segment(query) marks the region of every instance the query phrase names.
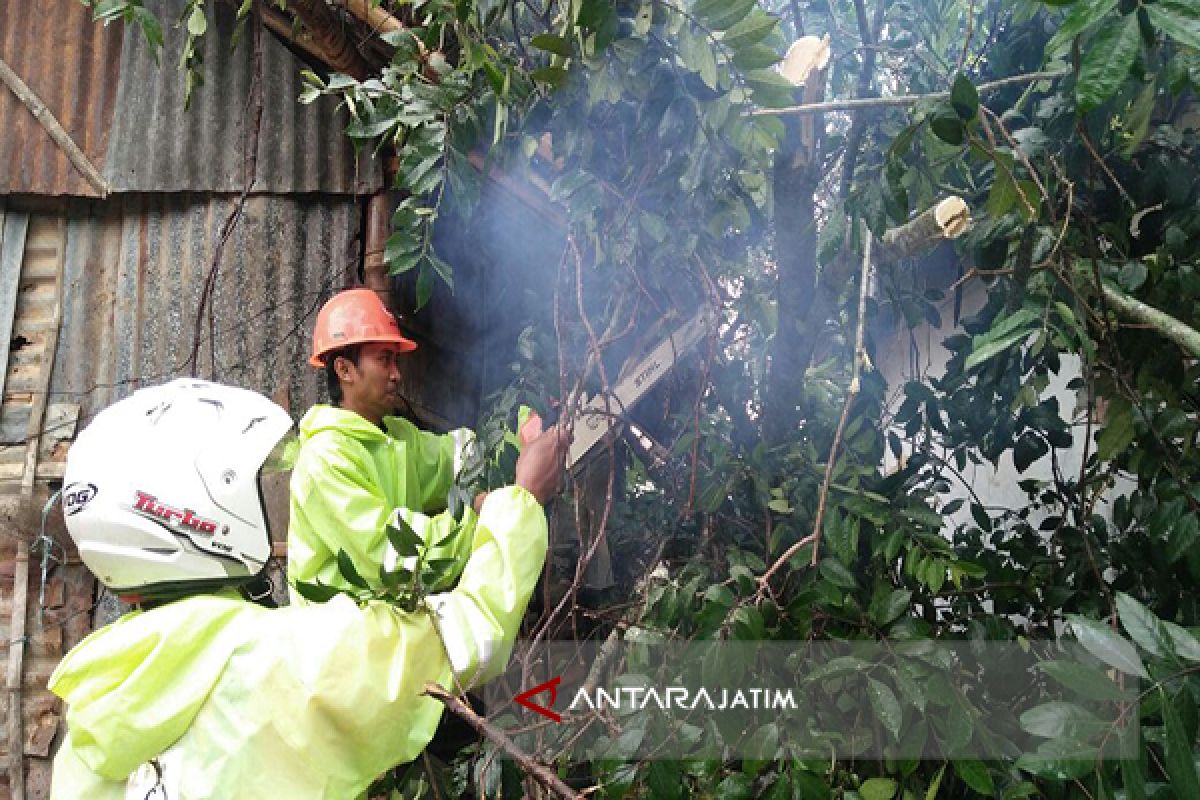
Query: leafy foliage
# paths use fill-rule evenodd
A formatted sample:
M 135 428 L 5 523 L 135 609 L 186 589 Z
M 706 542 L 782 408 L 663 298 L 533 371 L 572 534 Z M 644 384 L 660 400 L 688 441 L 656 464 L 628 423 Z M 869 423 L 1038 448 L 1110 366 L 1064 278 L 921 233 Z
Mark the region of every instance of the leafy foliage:
M 497 482 L 515 454 L 503 431 L 520 404 L 604 391 L 614 381 L 638 331 L 653 339 L 702 304 L 717 307 L 721 325 L 632 415 L 639 433 L 618 441 L 610 461 L 612 493 L 574 486 L 575 519 L 601 524 L 622 568 L 619 596 L 545 609 L 536 629 L 604 638 L 612 625 L 677 639 L 1077 641 L 1096 661 L 1090 667 L 1048 657 L 1041 671 L 1079 697 L 1123 699 L 1126 682 L 1143 681 L 1128 711 L 1142 723 L 1129 760 L 1108 757 L 1086 708 L 1067 702 L 1036 709 L 1020 721 L 1047 744 L 1022 759 L 988 763 L 953 757 L 957 746 L 983 734 L 969 704 L 950 697 L 919 664 L 868 675 L 861 713 L 893 733 L 904 719 L 928 714 L 943 761 L 867 760 L 841 742 L 817 761 L 793 752 L 786 729 L 743 732 L 787 755 L 766 761 L 629 762 L 620 752 L 648 731 L 630 727 L 570 780 L 602 786 L 603 796 L 868 798 L 1190 798 L 1196 796 L 1200 534 L 1200 364 L 1169 334 L 1196 328 L 1200 286 L 1194 244 L 1200 233 L 1200 9 L 1185 0 L 758 2 L 754 0 L 550 0 L 537 4 L 429 0 L 386 4 L 412 24 L 387 39 L 395 52 L 380 74 L 365 81 L 308 73 L 305 99 L 333 93 L 351 110 L 353 140 L 398 150 L 402 191 L 387 255 L 395 271 L 418 270 L 418 303 L 453 272 L 433 249 L 435 224 L 469 224 L 481 178 L 471 160 L 540 179 L 562 216 L 563 259 L 535 274 L 557 301 L 512 344 L 516 380 L 496 394 L 480 433 L 487 454 L 472 477 Z M 881 258 L 864 319 L 872 345 L 859 385 L 850 393 L 859 289 L 845 268 L 860 259 L 866 230 L 877 237 L 952 192 L 966 199 L 976 221 L 957 244 L 899 264 Z M 915 103 L 816 117 L 772 112 L 800 99 L 772 67 L 798 32 L 830 35 L 826 96 L 921 94 Z M 830 299 L 799 318 L 778 289 L 793 263 L 779 248 L 782 220 L 796 224 L 777 183 L 802 155 L 814 167 L 811 291 Z M 514 766 L 469 751 L 450 771 L 489 796 L 520 796 Z M 790 404 L 799 422 L 774 441 L 763 437 L 768 386 L 787 370 L 804 378 Z M 923 335 L 944 345 L 945 368 L 904 370 L 889 343 Z M 379 579 L 394 600 L 410 606 L 438 578 L 434 563 Z M 813 345 L 797 362 L 768 354 L 782 333 L 803 329 Z M 155 30 L 133 2 L 97 4 L 97 13 Z M 1169 317 L 1151 324 L 1120 311 L 1111 298 L 1131 298 Z M 396 551 L 417 546 L 398 529 Z M 367 582 L 344 564 L 346 582 Z

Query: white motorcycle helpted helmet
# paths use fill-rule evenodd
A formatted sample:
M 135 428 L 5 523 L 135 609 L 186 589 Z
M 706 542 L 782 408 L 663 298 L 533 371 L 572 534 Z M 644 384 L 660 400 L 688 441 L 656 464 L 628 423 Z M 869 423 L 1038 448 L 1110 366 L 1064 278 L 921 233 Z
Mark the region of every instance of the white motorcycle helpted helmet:
M 263 471 L 283 462 L 282 450 L 291 440 L 292 419 L 281 407 L 253 391 L 192 379 L 179 379 L 159 386 L 142 389 L 100 412 L 77 437 L 68 452 L 62 499 L 66 525 L 85 565 L 111 590 L 132 602 L 157 601 L 265 580 L 264 571 L 271 552 L 268 516 L 259 481 Z

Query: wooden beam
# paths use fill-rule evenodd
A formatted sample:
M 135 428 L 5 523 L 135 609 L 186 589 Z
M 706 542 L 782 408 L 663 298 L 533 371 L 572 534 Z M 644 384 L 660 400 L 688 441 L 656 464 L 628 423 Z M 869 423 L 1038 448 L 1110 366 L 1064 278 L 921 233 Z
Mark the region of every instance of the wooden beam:
M 385 33 L 403 29 L 407 27 L 398 19 L 370 0 L 333 0 L 336 4 L 340 6 L 356 18 L 368 25 L 374 33 Z
M 55 304 L 52 323 L 47 335 L 41 360 L 41 370 L 38 377 L 38 387 L 33 395 L 26 435 L 26 448 L 25 467 L 22 479 L 22 495 L 32 501 L 36 480 L 36 472 L 43 425 L 47 408 L 59 332 L 61 325 L 64 303 L 63 268 L 65 260 L 66 238 L 65 223 L 60 222 L 61 238 L 57 260 L 55 282 Z
M 288 7 L 305 25 L 319 49 L 328 55 L 327 65 L 332 69 L 348 75 L 358 80 L 365 80 L 369 74 L 369 65 L 345 34 L 342 22 L 323 0 L 291 0 Z
M 9 704 L 8 708 L 7 731 L 9 754 L 8 773 L 12 800 L 25 800 L 24 757 L 24 737 L 22 721 L 22 692 L 23 662 L 26 634 L 26 616 L 28 589 L 29 543 L 22 540 L 18 542 L 14 576 L 6 686 Z
M 0 215 L 0 399 L 2 399 L 6 380 L 8 360 L 16 311 L 16 306 L 29 219 L 28 214 L 10 210 Z

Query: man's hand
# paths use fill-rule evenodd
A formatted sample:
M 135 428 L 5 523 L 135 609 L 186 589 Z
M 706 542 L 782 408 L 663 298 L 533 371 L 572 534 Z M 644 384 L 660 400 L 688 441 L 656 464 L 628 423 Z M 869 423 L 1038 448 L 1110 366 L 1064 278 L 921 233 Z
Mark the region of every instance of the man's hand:
M 544 504 L 558 493 L 561 488 L 564 461 L 570 442 L 565 429 L 557 425 L 531 439 L 525 441 L 515 466 L 515 484 L 526 489 L 535 496 L 539 503 Z M 521 431 L 523 441 L 531 431 L 528 424 Z

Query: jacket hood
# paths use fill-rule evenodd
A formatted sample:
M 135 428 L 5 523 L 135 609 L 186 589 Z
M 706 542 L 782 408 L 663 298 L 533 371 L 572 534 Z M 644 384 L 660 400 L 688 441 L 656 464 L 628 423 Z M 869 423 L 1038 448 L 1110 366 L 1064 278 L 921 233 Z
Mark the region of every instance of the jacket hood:
M 250 632 L 244 621 L 259 608 L 230 596 L 209 595 L 187 598 L 147 612 L 133 612 L 88 636 L 67 654 L 49 680 L 48 688 L 68 704 L 67 718 L 76 753 L 91 770 L 110 780 L 122 780 L 141 764 L 159 755 L 185 732 L 222 673 L 230 657 Z
M 361 441 L 378 441 L 386 438 L 385 432 L 357 413 L 332 406 L 319 404 L 312 407 L 301 420 L 298 426 L 301 442 L 305 441 L 323 431 L 332 429 Z M 393 418 L 385 418 L 385 424 L 391 426 Z

